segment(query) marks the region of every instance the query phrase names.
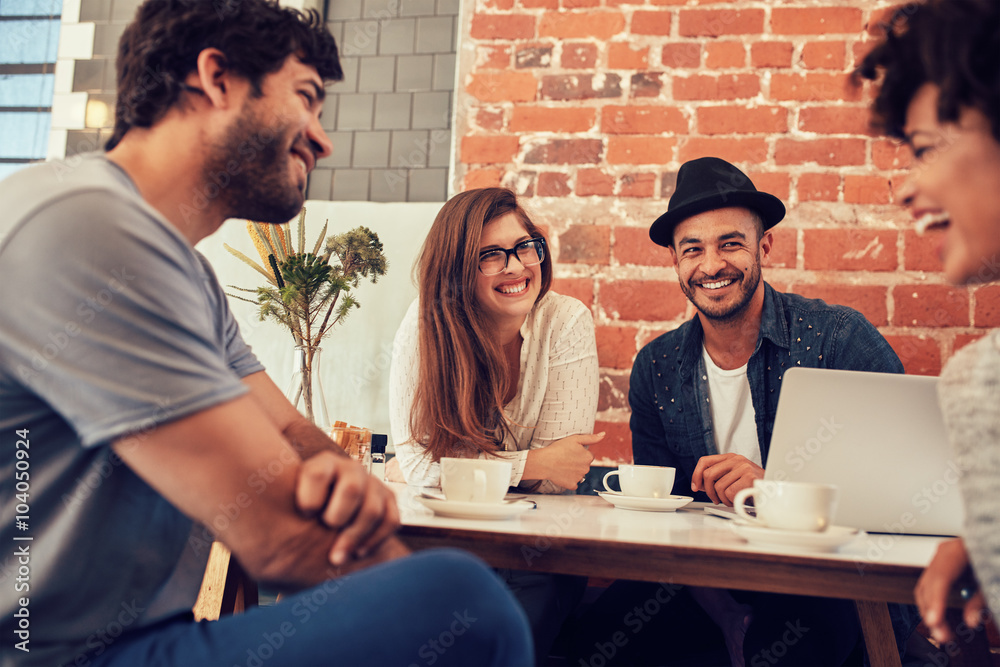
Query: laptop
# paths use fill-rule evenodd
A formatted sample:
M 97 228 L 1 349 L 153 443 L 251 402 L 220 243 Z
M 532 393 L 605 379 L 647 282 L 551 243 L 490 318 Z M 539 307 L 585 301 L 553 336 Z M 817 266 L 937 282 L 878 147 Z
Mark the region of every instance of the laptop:
M 958 536 L 965 516 L 958 487 L 959 469 L 951 451 L 937 400 L 937 377 L 796 367 L 784 374 L 764 479 L 827 483 L 841 487 L 833 524 L 882 533 Z

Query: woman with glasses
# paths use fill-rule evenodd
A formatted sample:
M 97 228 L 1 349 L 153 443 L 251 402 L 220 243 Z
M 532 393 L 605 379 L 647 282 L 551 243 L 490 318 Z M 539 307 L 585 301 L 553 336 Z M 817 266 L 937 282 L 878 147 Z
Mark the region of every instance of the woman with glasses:
M 408 484 L 434 486 L 439 484 L 441 456 L 494 457 L 512 461 L 511 487 L 546 493 L 572 492 L 588 473 L 593 456 L 586 447 L 602 440 L 604 433 L 593 435 L 599 384 L 595 332 L 590 310 L 578 300 L 551 292 L 552 262 L 545 239 L 508 189 L 486 188 L 459 193 L 444 205 L 429 231 L 416 267 L 419 295 L 403 319 L 395 338 L 390 386 L 390 422 L 397 458 Z M 506 578 L 531 619 L 540 662 L 563 619 L 583 590 L 579 579 L 510 572 Z

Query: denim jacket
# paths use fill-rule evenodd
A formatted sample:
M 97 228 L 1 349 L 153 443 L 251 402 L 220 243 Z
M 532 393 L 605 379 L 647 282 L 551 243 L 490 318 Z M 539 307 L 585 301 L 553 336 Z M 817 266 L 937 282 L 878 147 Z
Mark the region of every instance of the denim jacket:
M 766 283 L 760 333 L 747 370 L 762 460 L 766 464 L 783 374 L 787 368 L 798 366 L 901 373 L 904 369 L 896 354 L 877 330 L 858 312 L 845 306 L 829 305 L 822 301 L 778 292 Z M 674 493 L 690 496 L 691 477 L 699 457 L 717 453 L 711 416 L 706 369 L 702 353 L 703 332 L 699 317 L 653 340 L 639 352 L 632 369 L 629 392 L 633 459 L 636 464 L 671 466 L 677 468 Z M 699 492 L 695 500 L 708 501 L 707 495 Z

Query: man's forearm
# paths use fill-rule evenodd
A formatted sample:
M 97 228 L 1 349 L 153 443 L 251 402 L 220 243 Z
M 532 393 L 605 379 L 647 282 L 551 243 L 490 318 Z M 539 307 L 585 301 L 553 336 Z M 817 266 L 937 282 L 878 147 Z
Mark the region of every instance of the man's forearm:
M 282 433 L 302 459 L 307 459 L 322 451 L 331 451 L 339 455 L 347 456 L 346 452 L 341 448 L 326 434 L 320 429 L 303 417 L 302 419 L 291 422 Z

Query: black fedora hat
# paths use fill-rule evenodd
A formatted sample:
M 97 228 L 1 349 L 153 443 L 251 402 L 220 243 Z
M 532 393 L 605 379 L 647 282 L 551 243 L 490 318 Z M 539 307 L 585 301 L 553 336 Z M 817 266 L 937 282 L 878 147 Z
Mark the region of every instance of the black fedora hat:
M 730 207 L 742 207 L 752 209 L 759 213 L 764 222 L 764 230 L 769 229 L 782 220 L 785 214 L 785 207 L 778 198 L 770 194 L 758 191 L 749 178 L 736 167 L 722 159 L 714 157 L 705 157 L 686 162 L 678 171 L 675 191 L 668 203 L 668 210 L 654 221 L 649 232 L 650 240 L 659 245 L 668 247 L 673 245 L 673 231 L 677 224 L 690 217 L 711 210 Z

